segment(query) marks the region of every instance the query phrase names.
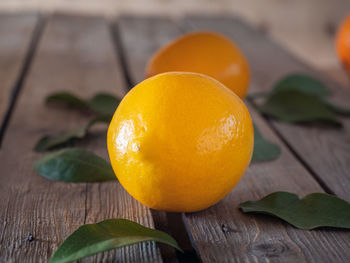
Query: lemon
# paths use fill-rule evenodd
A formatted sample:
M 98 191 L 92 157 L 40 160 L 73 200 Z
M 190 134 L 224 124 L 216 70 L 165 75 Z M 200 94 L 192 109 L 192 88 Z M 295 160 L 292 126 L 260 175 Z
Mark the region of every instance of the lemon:
M 109 127 L 107 137 L 108 150 L 112 166 L 119 181 L 129 194 L 146 206 L 154 209 L 177 212 L 190 212 L 202 210 L 216 203 L 231 191 L 243 175 L 251 159 L 253 148 L 253 128 L 250 115 L 245 105 L 239 97 L 215 79 L 202 74 L 181 72 L 168 72 L 147 79 L 135 86 L 123 99 L 115 113 Z
M 146 77 L 153 76 L 157 74 L 172 71 L 180 71 L 201 73 L 212 77 L 221 82 L 227 87 L 237 94 L 241 98 L 245 97 L 248 89 L 250 74 L 249 66 L 246 59 L 241 51 L 235 43 L 223 35 L 212 32 L 193 32 L 184 35 L 176 39 L 167 45 L 158 50 L 150 59 L 146 67 L 145 73 Z

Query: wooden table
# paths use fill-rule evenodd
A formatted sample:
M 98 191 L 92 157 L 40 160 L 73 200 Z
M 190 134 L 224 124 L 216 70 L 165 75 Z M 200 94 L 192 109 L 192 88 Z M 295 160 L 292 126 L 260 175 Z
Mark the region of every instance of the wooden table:
M 350 119 L 342 119 L 345 128 L 339 129 L 301 125 L 291 125 L 264 118 L 247 102 L 254 121 L 265 136 L 282 147 L 282 155 L 277 161 L 251 164 L 240 184 L 220 203 L 202 212 L 185 214 L 169 213 L 151 210 L 137 202 L 117 182 L 95 183 L 65 183 L 49 181 L 34 172 L 32 163 L 42 155 L 33 151 L 33 147 L 38 139 L 45 134 L 76 127 L 86 122 L 89 117 L 64 108 L 48 107 L 44 102 L 46 96 L 54 92 L 65 90 L 86 97 L 102 91 L 122 96 L 135 84 L 142 80 L 145 64 L 152 53 L 170 40 L 188 31 L 202 29 L 214 30 L 232 38 L 242 49 L 250 62 L 252 73 L 250 92 L 270 90 L 273 83 L 286 74 L 292 72 L 304 72 L 314 75 L 327 83 L 334 92 L 333 100 L 341 104 L 349 105 L 350 91 L 338 86 L 325 76 L 303 64 L 263 35 L 237 20 L 229 17 L 186 17 L 179 21 L 171 21 L 166 18 L 138 17 L 124 17 L 108 21 L 101 18 L 58 15 L 50 17 L 41 17 L 31 14 L 6 15 L 0 14 L 0 117 L 3 121 L 1 126 L 0 177 L 0 262 L 46 262 L 60 243 L 80 225 L 97 222 L 109 218 L 128 218 L 149 227 L 154 227 L 165 231 L 174 236 L 185 250 L 183 255 L 169 247 L 149 242 L 114 250 L 85 259 L 80 262 L 302 262 L 350 262 L 350 231 L 323 229 L 308 231 L 299 230 L 273 217 L 245 215 L 237 209 L 239 203 L 248 200 L 255 200 L 275 191 L 291 191 L 303 196 L 311 192 L 328 192 L 350 201 Z M 95 127 L 90 136 L 75 145 L 91 150 L 107 159 L 106 140 L 106 126 Z

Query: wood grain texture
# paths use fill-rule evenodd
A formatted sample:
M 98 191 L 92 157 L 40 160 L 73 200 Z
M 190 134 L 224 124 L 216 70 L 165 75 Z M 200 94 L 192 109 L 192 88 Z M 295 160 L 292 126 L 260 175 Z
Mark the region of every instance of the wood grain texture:
M 186 214 L 184 218 L 192 234 L 193 239 L 204 262 L 211 262 L 220 257 L 220 262 L 346 262 L 350 256 L 349 250 L 350 246 L 350 235 L 348 231 L 320 230 L 307 231 L 299 230 L 277 219 L 268 216 L 244 214 L 237 209 L 239 203 L 249 200 L 257 200 L 270 193 L 277 191 L 287 191 L 296 193 L 304 197 L 307 193 L 323 191 L 306 170 L 297 161 L 261 118 L 251 106 L 250 110 L 254 121 L 265 137 L 281 146 L 282 154 L 278 160 L 271 162 L 251 164 L 242 180 L 232 192 L 216 205 L 199 213 Z
M 24 60 L 28 51 L 34 30 L 38 20 L 38 16 L 31 14 L 24 15 L 16 14 L 0 14 L 0 81 L 0 125 L 3 125 L 4 118 L 10 104 L 12 94 L 24 63 Z
M 324 230 L 308 231 L 298 230 L 289 225 L 271 217 L 263 216 L 252 216 L 241 213 L 237 208 L 240 202 L 259 199 L 265 195 L 274 191 L 291 191 L 303 196 L 311 192 L 323 192 L 318 184 L 302 165 L 298 162 L 254 109 L 249 107 L 254 120 L 264 136 L 280 145 L 282 149 L 282 156 L 276 161 L 272 162 L 252 164 L 241 182 L 228 196 L 216 205 L 201 212 L 184 214 L 183 219 L 191 236 L 194 246 L 197 250 L 203 262 L 346 262 L 350 256 L 350 237 L 349 232 Z M 125 56 L 129 61 L 129 67 L 132 61 L 139 63 L 138 67 L 128 68 L 136 82 L 143 77 L 143 66 L 154 51 L 166 42 L 181 34 L 180 28 L 165 19 L 151 20 L 136 18 L 121 19 L 119 24 L 122 44 L 125 50 Z M 148 32 L 156 32 L 157 36 L 148 34 Z M 246 45 L 253 45 L 249 41 Z M 131 38 L 133 43 L 128 42 Z
M 270 91 L 274 83 L 287 74 L 296 72 L 309 74 L 325 82 L 331 89 L 333 94 L 331 100 L 341 105 L 350 106 L 350 93 L 349 89 L 340 87 L 333 81 L 323 74 L 315 71 L 292 56 L 282 48 L 263 35 L 237 20 L 228 18 L 213 18 L 193 17 L 188 19 L 187 30 L 214 30 L 224 34 L 234 40 L 243 51 L 247 58 L 250 64 L 252 77 L 250 91 Z M 344 127 L 341 129 L 324 127 L 317 125 L 295 125 L 271 120 L 272 125 L 276 128 L 283 138 L 288 144 L 294 150 L 329 189 L 338 196 L 349 201 L 350 177 L 350 118 L 339 118 L 343 121 Z
M 62 107 L 49 107 L 44 104 L 45 97 L 51 93 L 64 90 L 69 91 L 81 96 L 88 97 L 98 92 L 108 92 L 123 96 L 126 90 L 120 68 L 115 55 L 108 26 L 103 19 L 65 16 L 55 16 L 48 21 L 39 45 L 37 54 L 22 91 L 5 137 L 0 155 L 1 174 L 0 197 L 2 201 L 0 205 L 0 262 L 46 262 L 61 242 L 78 227 L 85 223 L 92 223 L 109 218 L 128 218 L 150 227 L 154 227 L 150 211 L 130 197 L 122 188 L 117 181 L 91 184 L 81 183 L 65 183 L 50 181 L 36 174 L 32 168 L 33 162 L 42 155 L 33 152 L 33 147 L 38 139 L 44 134 L 75 127 L 86 122 L 90 117 Z M 162 262 L 161 257 L 155 243 L 149 242 L 103 253 L 80 261 L 83 262 Z M 77 145 L 89 149 L 107 159 L 106 142 L 106 125 L 94 127 L 92 136 Z M 28 239 L 29 234 L 34 237 Z
M 130 78 L 134 85 L 138 83 L 144 79 L 144 73 L 147 62 L 151 56 L 159 47 L 164 45 L 174 38 L 180 35 L 181 33 L 178 28 L 174 27 L 174 25 L 170 20 L 148 17 L 122 16 L 118 21 L 118 29 L 123 45 L 125 61 Z M 152 41 L 148 40 L 152 39 Z
M 323 68 L 322 73 L 324 73 L 328 76 L 332 77 L 337 83 L 343 87 L 350 89 L 350 73 L 348 73 L 343 67 L 340 67 L 336 68 L 330 68 L 324 69 Z
M 175 16 L 183 16 L 184 14 L 213 15 L 231 14 L 241 17 L 246 21 L 255 26 L 261 28 L 298 56 L 317 68 L 338 70 L 339 61 L 334 51 L 334 34 L 341 21 L 348 13 L 350 9 L 350 0 L 337 0 L 333 1 L 325 0 L 288 0 L 280 1 L 272 0 L 256 1 L 234 0 L 178 0 L 174 1 L 148 0 L 120 0 L 116 1 L 106 0 L 92 0 L 56 1 L 38 0 L 34 1 L 22 0 L 8 0 L 0 2 L 0 11 L 20 12 L 24 10 L 35 10 L 41 13 L 66 12 L 80 14 L 89 14 L 113 16 L 123 14 Z

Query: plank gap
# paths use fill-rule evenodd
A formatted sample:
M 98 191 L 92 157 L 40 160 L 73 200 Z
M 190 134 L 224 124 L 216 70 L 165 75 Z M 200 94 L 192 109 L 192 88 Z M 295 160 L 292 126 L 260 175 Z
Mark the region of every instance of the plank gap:
M 85 194 L 85 201 L 84 203 L 85 207 L 84 222 L 83 220 L 84 224 L 86 224 L 87 219 L 88 215 L 88 193 L 89 189 L 88 187 L 88 183 L 86 183 Z
M 202 262 L 190 232 L 188 230 L 183 219 L 183 213 L 166 213 L 169 226 L 169 230 L 173 236 L 179 243 L 180 247 L 184 250 L 184 253 L 177 251 L 176 252 L 180 263 L 191 262 Z
M 177 262 L 181 263 L 190 262 L 199 263 L 197 262 L 202 262 L 192 240 L 192 239 L 184 222 L 183 219 L 182 213 L 178 213 L 170 212 L 159 211 L 151 209 L 152 216 L 157 229 L 164 231 L 168 233 L 178 242 L 179 246 L 183 249 L 184 253 L 173 249 L 168 246 L 161 245 L 160 248 L 161 254 L 164 262 Z
M 155 228 L 162 231 L 166 232 L 171 235 L 173 234 L 169 231 L 166 212 L 162 211 L 158 211 L 156 210 L 150 209 L 151 213 L 154 223 Z M 168 263 L 179 263 L 175 249 L 169 246 L 164 244 L 158 243 L 158 245 L 163 262 Z M 175 237 L 173 236 L 178 243 L 181 248 L 182 248 L 180 241 Z
M 0 150 L 1 148 L 3 139 L 6 131 L 13 112 L 15 108 L 18 97 L 21 91 L 22 87 L 30 68 L 38 46 L 40 40 L 47 20 L 45 17 L 40 16 L 37 21 L 33 32 L 31 38 L 30 43 L 26 52 L 26 54 L 17 79 L 13 86 L 10 98 L 10 102 L 7 109 L 1 124 L 0 129 Z
M 122 44 L 121 38 L 119 30 L 117 23 L 110 22 L 109 26 L 110 32 L 111 35 L 114 48 L 117 55 L 118 62 L 120 63 L 123 76 L 129 90 L 134 86 L 133 81 L 132 83 L 131 77 L 128 70 L 127 69 L 127 65 L 125 55 L 124 48 Z

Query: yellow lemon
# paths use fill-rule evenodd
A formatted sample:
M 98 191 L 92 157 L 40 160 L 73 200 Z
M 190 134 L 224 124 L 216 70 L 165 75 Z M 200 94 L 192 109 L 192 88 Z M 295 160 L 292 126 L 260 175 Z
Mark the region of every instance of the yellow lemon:
M 146 68 L 145 77 L 153 76 L 160 73 L 172 71 L 180 71 L 201 73 L 212 77 L 223 83 L 227 87 L 237 94 L 240 98 L 244 98 L 247 92 L 250 75 L 249 66 L 244 56 L 236 44 L 226 37 L 217 33 L 209 32 L 195 32 L 181 36 L 155 53 L 151 58 Z
M 168 72 L 145 80 L 133 88 L 123 99 L 115 113 L 108 129 L 107 142 L 111 164 L 122 186 L 136 199 L 150 208 L 161 210 L 179 212 L 189 212 L 202 210 L 216 203 L 229 193 L 243 175 L 251 159 L 253 148 L 253 128 L 250 115 L 245 105 L 240 98 L 222 84 L 212 78 L 202 74 L 181 72 Z

